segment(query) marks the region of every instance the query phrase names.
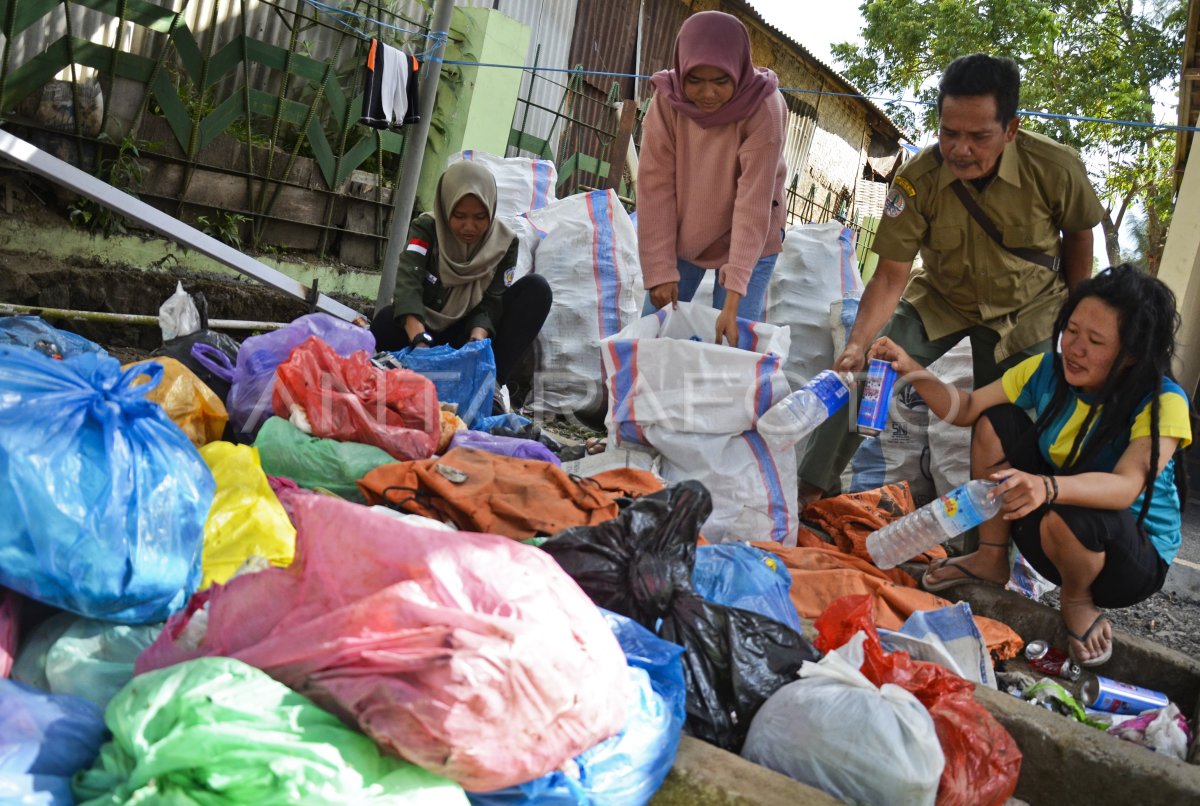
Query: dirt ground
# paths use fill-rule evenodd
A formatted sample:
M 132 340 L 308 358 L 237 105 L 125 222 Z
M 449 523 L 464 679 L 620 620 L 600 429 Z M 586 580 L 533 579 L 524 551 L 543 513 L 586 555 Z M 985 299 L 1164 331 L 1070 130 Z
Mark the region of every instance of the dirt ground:
M 216 319 L 287 322 L 307 312 L 306 304 L 249 281 L 177 271 L 145 272 L 126 266 L 84 261 L 57 261 L 45 256 L 0 252 L 0 303 L 107 312 L 157 315 L 158 307 L 174 292 L 177 281 L 182 280 L 190 294 L 203 293 L 208 302 L 209 317 Z M 1138 605 L 1108 613 L 1115 628 L 1144 637 L 1194 657 L 1200 657 L 1200 603 L 1161 593 Z M 79 320 L 51 322 L 103 345 L 122 362 L 142 358 L 161 345 L 161 334 L 157 326 L 101 324 Z M 359 310 L 370 310 L 370 301 L 352 298 L 340 300 Z M 250 334 L 243 331 L 229 334 L 240 341 Z M 572 432 L 563 436 L 581 438 L 579 433 Z M 1046 603 L 1057 605 L 1052 594 Z M 555 432 L 556 424 L 548 424 L 548 429 Z

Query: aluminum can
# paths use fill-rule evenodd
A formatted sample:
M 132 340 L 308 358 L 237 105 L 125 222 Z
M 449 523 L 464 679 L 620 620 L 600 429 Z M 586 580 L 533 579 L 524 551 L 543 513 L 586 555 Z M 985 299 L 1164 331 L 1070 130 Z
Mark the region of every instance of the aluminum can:
M 1111 713 L 1129 715 L 1137 715 L 1146 711 L 1165 707 L 1170 704 L 1168 697 L 1163 693 L 1097 675 L 1087 679 L 1080 688 L 1084 706 Z
M 881 359 L 870 359 L 863 391 L 858 410 L 857 429 L 860 434 L 877 435 L 882 431 L 887 422 L 891 399 L 896 377 L 896 373 L 889 362 Z
M 1030 666 L 1037 671 L 1072 681 L 1078 680 L 1082 673 L 1082 669 L 1070 659 L 1068 655 L 1062 651 L 1049 645 L 1045 640 L 1037 639 L 1027 643 L 1024 650 L 1025 657 Z

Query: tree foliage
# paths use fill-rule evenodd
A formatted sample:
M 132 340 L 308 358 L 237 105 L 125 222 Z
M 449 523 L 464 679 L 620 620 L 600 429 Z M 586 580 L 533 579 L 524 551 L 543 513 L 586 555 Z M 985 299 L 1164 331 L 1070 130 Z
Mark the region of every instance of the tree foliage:
M 1156 266 L 1171 207 L 1170 149 L 1175 135 L 1152 128 L 1074 120 L 1079 117 L 1145 122 L 1154 121 L 1154 89 L 1177 87 L 1186 14 L 1186 0 L 865 0 L 860 7 L 865 22 L 862 48 L 846 42 L 832 48 L 847 77 L 868 91 L 925 101 L 915 112 L 897 105 L 889 109 L 897 123 L 911 132 L 936 129 L 936 80 L 946 65 L 959 55 L 980 51 L 1015 59 L 1022 71 L 1021 109 L 1067 117 L 1025 116 L 1021 124 L 1076 148 L 1085 156 L 1108 215 L 1103 223 L 1111 262 L 1121 261 L 1116 235 L 1129 208 L 1135 204 L 1144 210 L 1148 229 L 1146 260 Z

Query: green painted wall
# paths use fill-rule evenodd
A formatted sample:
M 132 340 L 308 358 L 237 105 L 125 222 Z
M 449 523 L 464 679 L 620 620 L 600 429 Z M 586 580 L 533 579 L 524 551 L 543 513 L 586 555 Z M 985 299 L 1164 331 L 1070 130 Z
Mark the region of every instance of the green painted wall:
M 415 212 L 430 209 L 436 184 L 451 155 L 464 149 L 475 149 L 501 155 L 505 154 L 523 74 L 521 70 L 491 67 L 467 67 L 460 65 L 444 65 L 419 181 Z M 529 27 L 491 9 L 455 7 L 445 59 L 496 64 L 524 64 L 531 35 Z

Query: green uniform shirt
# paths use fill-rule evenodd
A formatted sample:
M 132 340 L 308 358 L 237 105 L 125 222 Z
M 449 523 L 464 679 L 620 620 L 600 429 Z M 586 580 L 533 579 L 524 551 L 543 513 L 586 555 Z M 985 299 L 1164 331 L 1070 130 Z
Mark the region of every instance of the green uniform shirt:
M 440 281 L 436 227 L 433 217 L 426 212 L 413 221 L 406 246 L 399 258 L 393 302 L 393 314 L 396 319 L 402 321 L 404 316 L 412 314 L 425 322 L 425 308 L 441 312 L 450 292 Z M 514 238 L 508 250 L 496 266 L 495 273 L 479 304 L 464 316 L 466 328 L 483 327 L 492 338 L 503 308 L 502 296 L 513 281 L 512 270 L 516 264 L 518 253 L 518 239 Z
M 1000 336 L 995 356 L 998 362 L 1051 336 L 1053 323 L 1067 290 L 1061 274 L 1017 257 L 994 242 L 968 212 L 949 185 L 955 178 L 948 167 L 938 163 L 930 146 L 902 167 L 888 194 L 884 213 L 872 249 L 882 257 L 908 263 L 920 252 L 924 268 L 915 271 L 903 295 L 917 309 L 931 341 L 978 324 L 990 328 Z M 1061 256 L 1061 233 L 1091 230 L 1105 214 L 1076 151 L 1043 136 L 1020 130 L 1003 151 L 996 176 L 981 193 L 969 182 L 963 183 L 1003 234 L 1005 245 L 1030 248 L 1052 256 Z

